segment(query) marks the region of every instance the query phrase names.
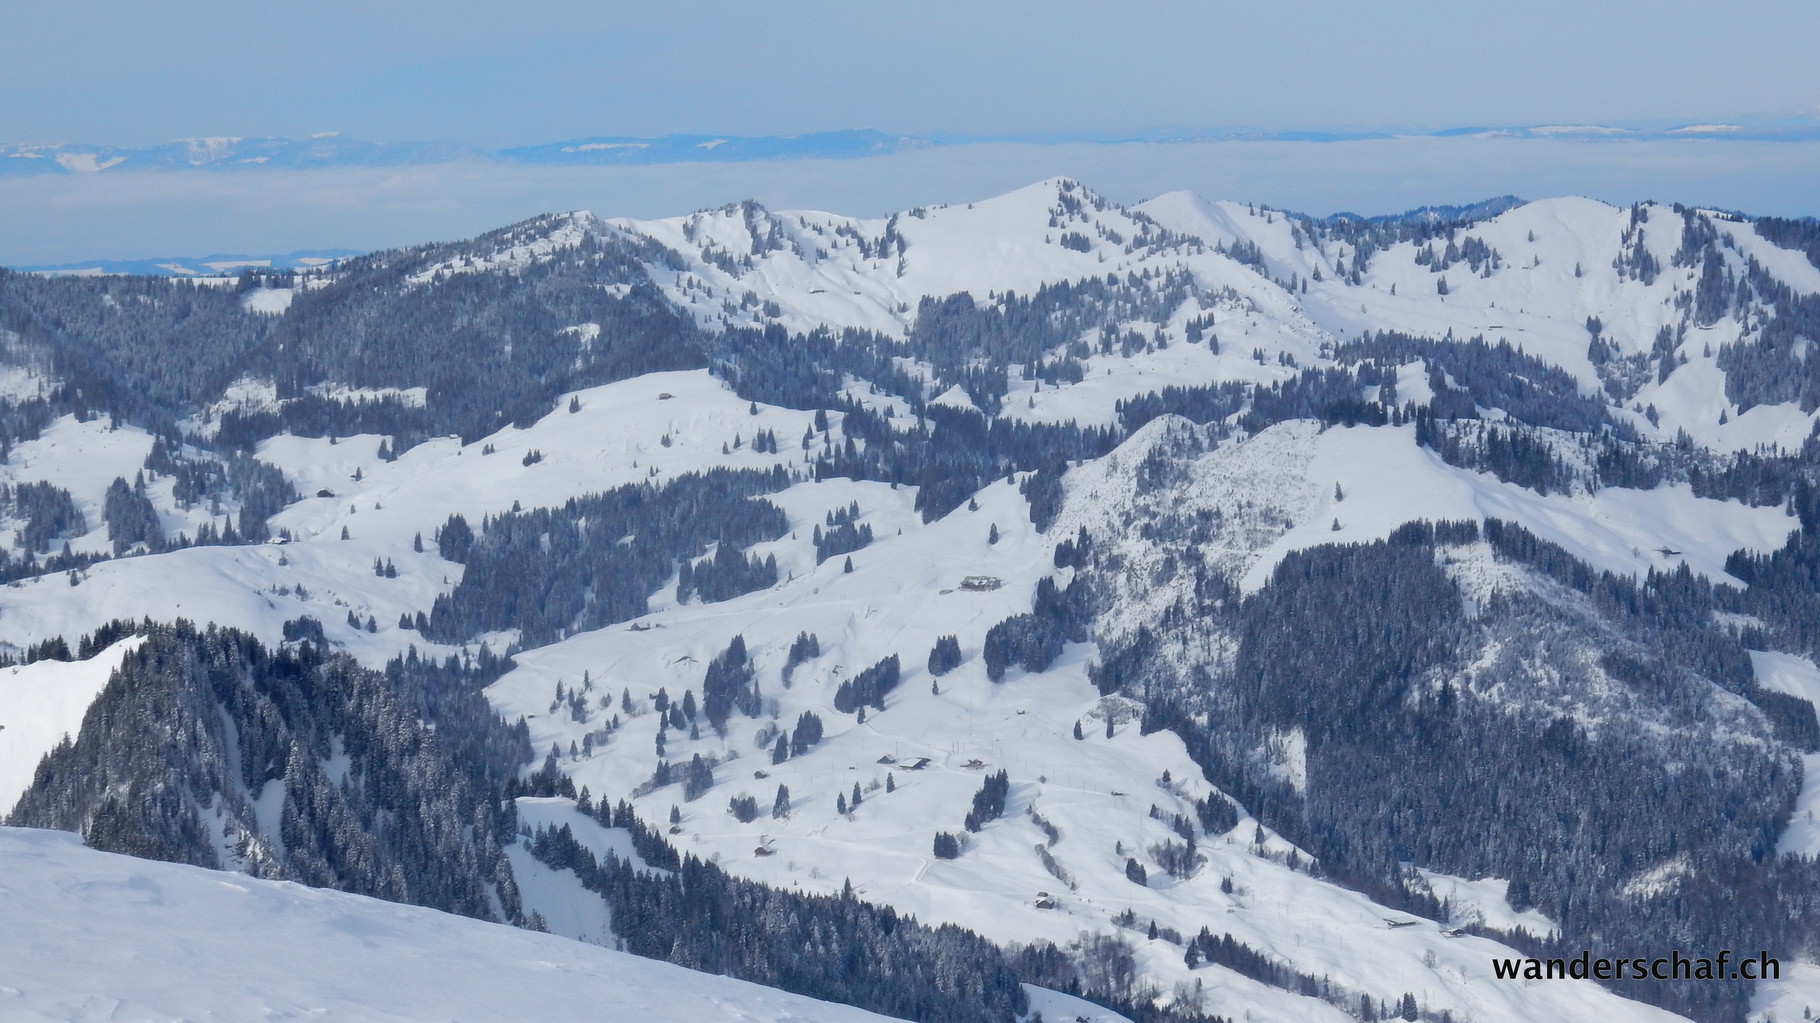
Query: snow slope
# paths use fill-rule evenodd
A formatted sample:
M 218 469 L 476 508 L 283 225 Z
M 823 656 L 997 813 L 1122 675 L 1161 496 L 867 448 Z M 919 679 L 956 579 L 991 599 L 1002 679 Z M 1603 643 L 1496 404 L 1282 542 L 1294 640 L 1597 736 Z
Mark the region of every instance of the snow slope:
M 708 327 L 777 321 L 793 330 L 852 326 L 900 338 L 910 326 L 920 300 L 966 292 L 979 303 L 1002 291 L 1030 295 L 1046 284 L 1187 270 L 1210 302 L 1214 294 L 1291 334 L 1302 355 L 1312 355 L 1316 332 L 1286 293 L 1247 267 L 1192 238 L 1167 234 L 1138 208 L 1121 208 L 1074 181 L 1057 177 L 976 203 L 915 209 L 886 219 L 864 220 L 811 211 L 769 211 L 748 203 L 666 220 L 607 222 L 614 228 L 658 241 L 682 255 L 689 265 L 679 270 L 653 264 L 647 268 L 664 293 Z M 1070 234 L 1081 239 L 1073 246 L 1062 244 Z
M 321 620 L 330 637 L 369 664 L 378 665 L 412 645 L 427 647 L 419 633 L 397 628 L 398 616 L 426 610 L 461 578 L 462 566 L 444 561 L 434 553 L 433 533 L 451 514 L 463 514 L 478 529 L 484 518 L 507 510 L 561 505 L 568 499 L 643 481 L 661 485 L 684 473 L 716 468 L 799 468 L 801 453 L 792 442 L 809 428 L 813 414 L 792 409 L 759 406 L 759 414 L 705 371 L 658 373 L 574 393 L 558 402 L 557 409 L 524 430 L 510 426 L 466 446 L 451 438 L 426 441 L 391 462 L 377 455 L 382 437 L 362 435 L 337 440 L 282 435 L 263 442 L 256 455 L 285 471 L 304 498 L 270 519 L 270 528 L 297 539 L 282 545 L 195 548 L 102 562 L 79 573 L 77 586 L 60 574 L 25 580 L 0 588 L 0 640 L 20 646 L 61 635 L 73 640 L 116 618 L 181 618 L 240 627 L 275 643 L 282 635 L 282 622 L 307 614 Z M 137 431 L 92 431 L 75 435 L 99 440 L 102 467 L 56 469 L 59 485 L 88 484 L 78 495 L 79 505 L 92 490 L 96 544 L 104 548 L 105 529 L 99 526 L 99 496 L 122 469 L 130 481 L 137 464 L 112 453 L 120 438 L 149 438 Z M 772 430 L 780 439 L 780 454 L 755 453 L 749 443 L 758 430 Z M 380 579 L 371 572 L 375 557 L 393 561 L 397 577 Z M 380 630 L 374 634 L 348 627 L 346 617 L 375 618 Z M 47 456 L 36 454 L 18 472 L 53 472 Z M 840 414 L 830 415 L 831 438 L 841 441 Z M 85 460 L 73 449 L 53 464 Z M 75 442 L 60 432 L 59 452 Z M 568 413 L 568 397 L 575 397 L 581 410 Z M 168 479 L 151 489 L 168 494 Z M 413 550 L 420 535 L 427 550 Z
M 655 1023 L 858 1023 L 887 1017 L 546 935 L 342 893 L 96 852 L 61 832 L 0 828 L 0 919 L 0 1018 L 63 1023 L 330 1018 L 387 1021 L 617 1018 Z
M 112 644 L 88 660 L 66 662 L 49 659 L 0 669 L 0 820 L 30 786 L 39 761 L 64 738 L 76 736 L 86 710 L 104 688 L 111 674 L 143 640 L 134 636 Z
M 1664 486 L 1648 491 L 1608 486 L 1590 495 L 1540 494 L 1481 473 L 1458 469 L 1414 442 L 1414 428 L 1336 428 L 1319 433 L 1305 475 L 1321 497 L 1297 519 L 1297 525 L 1268 550 L 1244 578 L 1247 589 L 1261 586 L 1281 556 L 1291 550 L 1326 543 L 1382 539 L 1402 523 L 1421 519 L 1446 520 L 1499 518 L 1520 523 L 1598 569 L 1636 577 L 1685 562 L 1696 574 L 1732 582 L 1724 570 L 1725 557 L 1741 548 L 1764 554 L 1783 545 L 1798 523 L 1781 508 L 1751 508 L 1739 502 L 1697 498 L 1687 485 Z M 1335 500 L 1333 487 L 1338 484 L 1345 497 Z
M 1406 522 L 1497 518 L 1516 522 L 1597 568 L 1634 576 L 1684 563 L 1701 576 L 1736 583 L 1723 571 L 1726 555 L 1741 548 L 1762 552 L 1780 547 L 1798 523 L 1783 510 L 1695 497 L 1685 485 L 1545 495 L 1446 463 L 1414 442 L 1413 428 L 1323 428 L 1311 421 L 1284 422 L 1248 438 L 1215 443 L 1206 431 L 1179 417 L 1164 416 L 1144 426 L 1110 455 L 1075 469 L 1063 481 L 1069 495 L 1050 535 L 1070 538 L 1080 527 L 1114 545 L 1127 567 L 1121 599 L 1133 624 L 1152 618 L 1187 596 L 1191 580 L 1163 568 L 1174 555 L 1126 528 L 1140 520 L 1195 521 L 1206 534 L 1195 546 L 1196 555 L 1254 593 L 1288 552 L 1323 544 L 1381 540 Z
M 105 490 L 118 477 L 131 483 L 153 447 L 153 438 L 142 429 L 130 426 L 118 427 L 105 415 L 85 422 L 65 415 L 52 422 L 36 439 L 25 441 L 10 449 L 0 470 L 0 483 L 44 482 L 69 491 L 89 530 L 83 536 L 70 540 L 74 552 L 104 552 L 110 550 L 102 517 Z
M 653 694 L 699 692 L 705 664 L 739 634 L 755 661 L 767 711 L 757 720 L 735 715 L 724 738 L 699 721 L 700 738 L 669 730 L 664 757 L 675 764 L 699 754 L 720 760 L 713 789 L 689 803 L 674 782 L 631 800 L 643 818 L 656 824 L 679 808 L 678 848 L 765 883 L 831 893 L 850 880 L 858 894 L 933 922 L 952 921 L 1000 941 L 1070 943 L 1085 929 L 1125 935 L 1147 980 L 1232 1018 L 1342 1021 L 1348 1017 L 1326 1002 L 1255 983 L 1221 967 L 1186 968 L 1178 944 L 1144 937 L 1149 920 L 1188 936 L 1205 926 L 1375 1001 L 1415 991 L 1424 1004 L 1485 1020 L 1673 1018 L 1584 984 L 1508 985 L 1491 980 L 1489 960 L 1503 947 L 1482 938 L 1449 936 L 1438 922 L 1418 921 L 1296 869 L 1288 845 L 1247 818 L 1229 833 L 1201 837 L 1202 866 L 1185 879 L 1166 875 L 1149 850 L 1175 835 L 1153 812 L 1193 815 L 1190 799 L 1213 792 L 1173 733 L 1139 734 L 1135 704 L 1099 696 L 1085 675 L 1093 647 L 1072 644 L 1049 670 L 988 681 L 978 653 L 987 627 L 1028 607 L 1036 581 L 1053 571 L 1048 552 L 1069 530 L 1037 535 L 1016 489 L 1001 480 L 943 519 L 917 529 L 903 493 L 877 484 L 833 480 L 799 485 L 780 495 L 798 538 L 760 546 L 801 569 L 777 587 L 720 603 L 665 606 L 631 625 L 610 627 L 527 652 L 487 694 L 507 718 L 527 717 L 536 750 L 559 749 L 558 765 L 579 785 L 614 798 L 639 790 L 656 763 Z M 852 556 L 855 570 L 804 564 L 808 528 L 825 510 L 853 500 L 881 538 Z M 1003 768 L 1012 780 L 1006 815 L 967 837 L 959 860 L 937 860 L 930 851 L 934 831 L 954 830 L 985 773 Z M 838 682 L 893 652 L 903 660 L 904 681 L 863 723 L 831 706 Z M 770 737 L 806 710 L 822 716 L 827 738 L 804 755 L 773 764 Z M 575 885 L 545 871 L 527 891 L 527 908 L 579 917 L 564 901 Z M 730 798 L 748 794 L 769 808 L 779 785 L 788 786 L 791 812 L 742 825 L 727 810 Z M 935 679 L 922 666 L 936 636 L 956 634 L 966 662 Z M 823 653 L 782 680 L 784 653 L 801 630 L 817 635 Z M 557 686 L 584 687 L 590 712 L 582 722 L 549 711 Z M 622 724 L 588 753 L 567 752 L 617 715 Z M 976 593 L 957 587 L 970 574 L 993 574 L 1001 588 Z M 1136 886 L 1124 876 L 1129 855 L 1148 865 L 1149 884 Z M 1067 878 L 1052 874 L 1035 849 L 1041 843 Z M 1134 912 L 1138 929 L 1121 929 L 1112 918 Z M 859 808 L 836 812 L 857 785 Z M 1048 837 L 1038 815 L 1062 837 Z
M 1442 250 L 1446 241 L 1395 244 L 1372 255 L 1357 285 L 1345 282 L 1355 251 L 1341 242 L 1320 246 L 1294 238 L 1287 217 L 1229 202 L 1207 202 L 1189 193 L 1170 193 L 1134 207 L 1172 230 L 1213 242 L 1257 244 L 1271 278 L 1302 277 L 1309 285 L 1299 300 L 1301 311 L 1330 336 L 1349 340 L 1368 330 L 1503 341 L 1575 375 L 1585 393 L 1599 393 L 1600 378 L 1588 356 L 1588 320 L 1601 321 L 1603 337 L 1625 354 L 1648 353 L 1660 330 L 1683 324 L 1681 297 L 1692 290 L 1700 267 L 1672 265 L 1683 234 L 1682 216 L 1655 203 L 1641 204 L 1639 223 L 1632 225 L 1630 211 L 1576 196 L 1530 202 L 1458 231 L 1460 239 L 1476 238 L 1500 253 L 1501 267 L 1481 277 L 1461 263 L 1439 273 L 1415 261 L 1419 249 Z M 1690 331 L 1675 352 L 1689 361 L 1663 381 L 1650 380 L 1626 403 L 1637 412 L 1655 407 L 1659 421 L 1632 420 L 1645 435 L 1669 441 L 1682 429 L 1703 445 L 1728 452 L 1769 444 L 1793 451 L 1814 427 L 1816 416 L 1793 405 L 1755 408 L 1743 415 L 1724 395 L 1724 374 L 1714 364 L 1717 349 L 1747 339 L 1746 325 L 1729 316 Z M 1820 293 L 1820 267 L 1760 237 L 1748 226 L 1717 215 L 1709 219 L 1731 244 L 1722 251 L 1728 269 L 1742 277 L 1747 258 L 1756 260 L 1797 293 Z M 1657 260 L 1663 271 L 1648 283 L 1613 267 L 1613 255 L 1626 249 L 1627 237 Z
M 1820 752 L 1803 755 L 1803 785 L 1788 824 L 1778 842 L 1778 852 L 1787 855 L 1820 856 Z M 1770 690 L 1801 698 L 1820 709 L 1820 669 L 1806 658 L 1776 652 L 1752 651 L 1751 656 L 1758 685 Z

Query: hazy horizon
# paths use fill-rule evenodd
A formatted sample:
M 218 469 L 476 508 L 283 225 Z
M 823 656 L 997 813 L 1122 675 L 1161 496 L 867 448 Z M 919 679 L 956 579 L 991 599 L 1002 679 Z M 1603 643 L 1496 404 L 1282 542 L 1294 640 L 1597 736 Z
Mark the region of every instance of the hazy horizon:
M 1532 139 L 1414 137 L 1344 142 L 1260 142 L 1073 144 L 986 143 L 900 152 L 878 157 L 618 166 L 542 166 L 475 161 L 402 167 L 198 172 L 143 171 L 0 178 L 0 219 L 13 227 L 0 236 L 0 265 L 29 266 L 226 253 L 275 254 L 307 249 L 375 249 L 466 237 L 545 212 L 586 209 L 604 217 L 659 218 L 752 198 L 773 209 L 815 209 L 868 218 L 915 206 L 976 201 L 1053 176 L 1071 176 L 1121 202 L 1135 202 L 1177 189 L 1308 213 L 1389 214 L 1425 205 L 1466 204 L 1509 193 L 1528 199 L 1577 194 L 1617 204 L 1650 199 L 1782 217 L 1820 214 L 1810 181 L 1820 161 L 1820 142 L 1758 142 L 1694 140 L 1626 142 Z
M 364 140 L 450 140 L 488 150 L 597 136 L 785 135 L 868 127 L 927 138 L 1005 139 L 862 159 L 586 168 L 449 164 L 295 172 L 0 175 L 0 265 L 31 265 L 186 254 L 381 247 L 466 236 L 548 210 L 588 208 L 607 216 L 668 216 L 742 199 L 870 216 L 917 204 L 970 201 L 1063 173 L 1127 202 L 1177 188 L 1320 214 L 1341 210 L 1370 214 L 1498 196 L 1582 194 L 1618 203 L 1653 198 L 1782 215 L 1819 215 L 1820 141 L 1403 138 L 1337 142 L 1110 143 L 1073 141 L 1244 125 L 1264 133 L 1442 129 L 1478 125 L 1754 123 L 1820 131 L 1820 65 L 1807 58 L 1807 41 L 1820 33 L 1820 8 L 1740 0 L 1715 32 L 1705 9 L 1678 2 L 1537 0 L 1519 9 L 1403 0 L 1368 7 L 1317 0 L 1266 6 L 1169 0 L 1115 13 L 1083 2 L 970 5 L 941 0 L 905 9 L 825 2 L 762 8 L 687 0 L 657 7 L 567 0 L 507 9 L 471 0 L 377 6 L 327 0 L 302 8 L 251 7 L 212 0 L 154 9 L 117 0 L 91 0 L 71 7 L 20 7 L 0 38 L 0 143 L 40 139 L 129 148 L 188 138 L 306 138 L 325 131 Z

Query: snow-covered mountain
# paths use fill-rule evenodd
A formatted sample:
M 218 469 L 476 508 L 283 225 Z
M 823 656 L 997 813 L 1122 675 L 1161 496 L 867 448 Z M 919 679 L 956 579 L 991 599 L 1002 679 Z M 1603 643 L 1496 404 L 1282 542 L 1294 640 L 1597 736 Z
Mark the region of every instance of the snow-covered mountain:
M 7 406 L 0 636 L 20 663 L 0 669 L 0 798 L 21 825 L 69 827 L 107 848 L 410 900 L 804 990 L 764 947 L 817 913 L 844 935 L 882 908 L 974 932 L 1000 951 L 930 928 L 879 954 L 885 973 L 821 996 L 931 1020 L 972 995 L 1041 1008 L 1006 977 L 1180 1019 L 1350 1019 L 1386 1011 L 1460 1020 L 1781 1018 L 1815 1000 L 1813 876 L 1820 594 L 1815 588 L 1820 235 L 1811 224 L 1675 207 L 1514 200 L 1372 220 L 1310 217 L 1173 193 L 1127 208 L 1059 178 L 990 199 L 870 220 L 741 204 L 656 222 L 553 214 L 466 242 L 358 256 L 326 269 L 200 281 L 0 275 Z M 1497 981 L 1494 958 L 1607 945 L 1613 956 L 1750 941 L 1784 957 L 1782 980 L 1753 986 Z M 741 900 L 783 899 L 726 946 L 650 945 L 664 878 L 698 869 Z M 920 990 L 903 965 L 965 954 L 980 966 L 919 1009 L 876 992 Z M 171 742 L 121 743 L 148 716 Z

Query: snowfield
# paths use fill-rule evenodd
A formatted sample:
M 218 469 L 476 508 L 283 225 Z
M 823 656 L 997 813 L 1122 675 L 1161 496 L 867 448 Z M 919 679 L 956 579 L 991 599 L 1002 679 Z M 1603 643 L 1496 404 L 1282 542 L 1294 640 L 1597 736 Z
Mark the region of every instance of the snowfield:
M 270 529 L 292 534 L 294 542 L 259 546 L 203 547 L 104 562 L 81 571 L 74 586 L 62 575 L 41 576 L 0 588 L 0 640 L 21 647 L 56 636 L 79 637 L 114 619 L 186 619 L 241 627 L 272 643 L 281 640 L 283 621 L 314 615 L 336 640 L 369 664 L 380 665 L 410 646 L 429 647 L 417 632 L 397 629 L 399 615 L 424 610 L 461 579 L 462 567 L 435 556 L 432 534 L 454 513 L 475 524 L 512 509 L 557 506 L 574 497 L 644 482 L 661 485 L 683 474 L 721 467 L 740 469 L 803 468 L 796 440 L 811 426 L 811 412 L 760 406 L 758 414 L 706 371 L 652 374 L 575 393 L 581 411 L 568 413 L 566 396 L 557 409 L 525 430 L 510 426 L 467 446 L 452 438 L 428 441 L 387 462 L 377 455 L 382 438 L 367 434 L 336 439 L 280 436 L 263 443 L 256 456 L 284 470 L 303 499 L 272 518 Z M 36 446 L 20 445 L 13 457 L 21 478 L 50 478 L 71 489 L 95 530 L 75 548 L 102 550 L 107 546 L 98 508 L 107 484 L 123 472 L 130 482 L 152 441 L 142 432 L 126 428 L 111 432 L 65 418 Z M 179 516 L 166 478 L 149 489 L 168 522 Z M 749 442 L 763 428 L 776 432 L 781 452 L 775 455 L 754 452 Z M 397 578 L 377 579 L 370 568 L 376 556 L 395 562 Z M 80 437 L 95 442 L 99 456 L 92 466 L 74 452 Z M 346 626 L 348 613 L 379 622 L 376 635 Z M 115 447 L 144 442 L 129 462 Z M 830 416 L 831 436 L 840 441 L 840 415 Z M 50 459 L 51 444 L 68 458 Z M 723 454 L 736 438 L 748 443 Z M 421 536 L 428 552 L 412 549 Z M 525 464 L 533 450 L 543 460 Z
M 1736 583 L 1723 570 L 1727 555 L 1742 548 L 1760 554 L 1781 547 L 1799 523 L 1781 508 L 1751 508 L 1739 502 L 1696 498 L 1685 484 L 1646 491 L 1609 486 L 1589 495 L 1539 494 L 1491 476 L 1454 467 L 1414 443 L 1414 428 L 1335 428 L 1319 433 L 1304 478 L 1321 497 L 1297 517 L 1298 524 L 1268 550 L 1243 579 L 1248 590 L 1260 587 L 1285 552 L 1326 543 L 1381 540 L 1402 523 L 1419 520 L 1482 520 L 1493 518 L 1520 523 L 1543 539 L 1558 544 L 1595 568 L 1636 577 L 1683 562 L 1698 575 Z M 1345 496 L 1335 500 L 1335 484 Z
M 0 819 L 30 786 L 39 760 L 66 737 L 72 737 L 79 731 L 85 711 L 107 683 L 110 674 L 143 639 L 129 636 L 86 660 L 66 662 L 51 660 L 0 668 Z
M 73 1023 L 330 1018 L 403 1023 L 428 1020 L 608 1018 L 666 1023 L 859 1023 L 888 1017 L 542 934 L 342 893 L 87 850 L 68 834 L 0 827 L 0 915 L 0 1017 L 25 1023 Z
M 699 687 L 705 664 L 739 634 L 756 662 L 768 712 L 760 721 L 734 716 L 728 736 L 668 734 L 665 757 L 676 764 L 698 753 L 722 761 L 713 790 L 687 803 L 674 783 L 633 801 L 644 819 L 656 822 L 681 809 L 679 848 L 758 881 L 831 893 L 850 880 L 859 894 L 934 921 L 954 921 L 1000 941 L 1071 941 L 1083 930 L 1116 930 L 1111 918 L 1128 910 L 1187 935 L 1206 925 L 1375 999 L 1414 990 L 1426 1004 L 1489 1019 L 1669 1018 L 1586 985 L 1512 986 L 1490 980 L 1490 956 L 1513 953 L 1485 939 L 1449 937 L 1441 923 L 1389 926 L 1403 915 L 1286 865 L 1290 847 L 1249 820 L 1200 844 L 1207 864 L 1179 881 L 1152 865 L 1150 886 L 1135 886 L 1124 877 L 1124 860 L 1174 836 L 1149 810 L 1193 814 L 1188 799 L 1211 791 L 1173 734 L 1139 735 L 1132 706 L 1099 696 L 1085 677 L 1092 646 L 1072 647 L 1042 675 L 1013 671 L 1002 684 L 987 681 L 978 654 L 986 628 L 1027 606 L 1056 539 L 1072 535 L 1068 509 L 1047 537 L 1033 532 L 1021 495 L 1002 481 L 939 521 L 918 529 L 901 494 L 877 484 L 831 481 L 800 485 L 780 495 L 801 540 L 761 547 L 802 568 L 778 587 L 715 604 L 670 606 L 639 620 L 526 652 L 488 694 L 506 717 L 528 717 L 534 749 L 563 751 L 558 764 L 580 786 L 616 798 L 649 779 L 657 730 L 649 699 L 661 688 L 674 700 Z M 1332 1005 L 1249 981 L 1220 967 L 1185 968 L 1178 946 L 1126 931 L 1147 974 L 1166 990 L 1195 983 L 1210 1010 L 1265 1019 L 1345 1019 Z M 855 501 L 881 538 L 853 556 L 855 572 L 843 573 L 838 558 L 813 568 L 803 559 L 807 529 L 823 511 Z M 1013 779 L 1006 817 L 969 836 L 961 859 L 942 862 L 929 852 L 935 830 L 952 830 L 984 773 L 1003 768 Z M 904 662 L 904 681 L 863 723 L 832 708 L 838 682 L 892 653 Z M 1303 446 L 1305 466 L 1320 458 L 1314 442 L 1344 433 L 1291 424 L 1211 456 L 1262 446 L 1246 463 L 1256 472 L 1298 464 L 1282 447 Z M 551 920 L 576 918 L 572 936 L 588 939 L 599 925 L 573 908 L 574 879 L 532 869 L 525 903 Z M 786 728 L 805 710 L 822 716 L 828 736 L 810 753 L 774 765 L 762 731 L 770 721 Z M 741 825 L 728 814 L 727 799 L 744 793 L 768 808 L 779 785 L 788 786 L 791 812 Z M 1480 917 L 1548 930 L 1546 921 L 1518 915 L 1492 898 L 1490 881 L 1465 882 Z M 936 636 L 957 634 L 966 663 L 937 680 L 920 667 Z M 796 669 L 788 686 L 779 673 L 790 642 L 805 629 L 821 639 L 822 656 Z M 606 743 L 577 758 L 566 751 L 619 712 L 624 692 L 636 709 Z M 548 713 L 557 686 L 588 686 L 589 718 Z M 974 593 L 957 587 L 962 576 L 983 573 L 1000 578 L 1000 589 Z M 1118 501 L 1102 491 L 1078 506 L 1118 516 Z M 1051 875 L 1034 849 L 1041 842 L 1073 883 Z M 1257 494 L 1256 476 L 1231 476 L 1231 495 Z M 864 801 L 845 815 L 834 807 L 857 783 Z M 1102 462 L 1110 474 L 1143 460 L 1120 452 Z M 1131 443 L 1139 446 L 1172 428 L 1161 421 Z M 1063 840 L 1049 843 L 1033 813 L 1058 828 Z M 1435 510 L 1405 503 L 1403 510 L 1425 518 Z M 1378 535 L 1404 520 L 1386 512 Z

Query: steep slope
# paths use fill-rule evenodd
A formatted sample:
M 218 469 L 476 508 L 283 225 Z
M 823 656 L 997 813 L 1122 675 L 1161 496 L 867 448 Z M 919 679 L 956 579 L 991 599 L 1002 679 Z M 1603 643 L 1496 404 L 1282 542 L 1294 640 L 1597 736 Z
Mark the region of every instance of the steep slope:
M 73 661 L 47 660 L 0 669 L 0 807 L 8 813 L 31 784 L 38 763 L 62 741 L 79 733 L 86 710 L 104 688 L 110 674 L 141 641 L 138 636 L 121 640 L 91 657 Z
M 362 669 L 345 657 L 325 658 L 318 639 L 273 654 L 234 630 L 146 624 L 85 666 L 91 673 L 109 657 L 118 664 L 83 714 L 81 728 L 47 751 L 7 822 L 76 831 L 97 848 L 339 889 L 490 919 L 519 920 L 517 898 L 497 845 L 502 831 L 492 789 L 530 753 L 521 735 L 491 719 L 473 693 L 496 668 L 395 661 L 386 675 Z M 33 664 L 23 671 L 43 677 L 45 669 Z

